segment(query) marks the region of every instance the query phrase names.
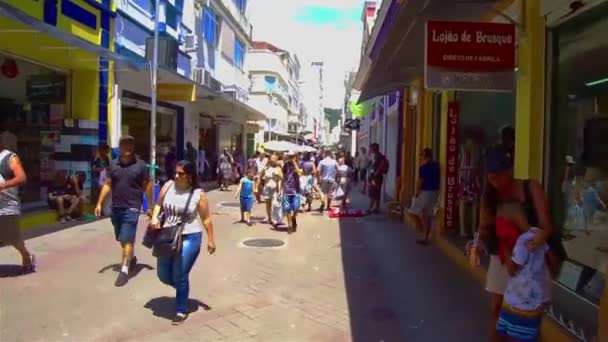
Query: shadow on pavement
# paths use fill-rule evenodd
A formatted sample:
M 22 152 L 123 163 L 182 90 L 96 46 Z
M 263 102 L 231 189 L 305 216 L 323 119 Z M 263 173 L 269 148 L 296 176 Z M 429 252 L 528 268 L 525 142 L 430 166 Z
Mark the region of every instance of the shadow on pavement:
M 34 272 L 24 273 L 23 272 L 23 268 L 19 265 L 0 265 L 0 278 L 9 278 L 13 277 L 24 276 Z
M 144 308 L 151 310 L 154 316 L 170 320 L 173 319 L 176 313 L 175 310 L 175 297 L 170 297 L 165 296 L 161 297 L 153 298 L 144 305 Z M 189 299 L 188 306 L 188 313 L 191 314 L 198 311 L 200 307 L 207 312 L 213 309 L 207 304 L 195 299 Z
M 147 264 L 141 264 L 139 263 L 134 266 L 132 270 L 129 271 L 129 279 L 134 278 L 144 269 L 149 270 L 154 270 L 155 268 Z M 123 264 L 113 264 L 104 267 L 97 272 L 101 274 L 104 273 L 109 270 L 111 270 L 116 273 L 120 272 L 122 265 Z
M 350 321 L 351 336 L 353 342 L 374 341 L 406 341 L 410 342 L 443 341 L 459 342 L 484 341 L 489 335 L 489 297 L 477 283 L 432 245 L 422 246 L 415 243 L 416 237 L 404 224 L 391 221 L 384 213 L 358 218 L 339 218 L 342 258 Z M 351 208 L 365 210 L 368 205 L 367 198 L 358 191 L 351 192 Z
M 342 256 L 343 267 L 350 320 L 351 337 L 353 342 L 376 341 L 405 341 L 404 337 L 400 330 L 398 317 L 385 294 L 380 273 L 367 244 L 365 234 L 360 228 L 363 218 L 344 217 L 338 218 L 340 229 L 340 245 Z M 353 194 L 350 208 L 366 210 L 368 204 L 361 195 Z M 383 226 L 376 225 L 379 234 Z

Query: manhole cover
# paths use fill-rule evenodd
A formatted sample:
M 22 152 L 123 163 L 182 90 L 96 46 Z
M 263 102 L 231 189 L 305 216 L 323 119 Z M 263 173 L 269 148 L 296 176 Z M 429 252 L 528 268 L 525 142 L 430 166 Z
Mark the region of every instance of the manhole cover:
M 222 202 L 218 204 L 223 207 L 234 208 L 240 208 L 240 203 L 234 202 Z
M 250 239 L 243 242 L 244 245 L 250 247 L 278 247 L 284 245 L 284 242 L 280 240 L 276 239 Z

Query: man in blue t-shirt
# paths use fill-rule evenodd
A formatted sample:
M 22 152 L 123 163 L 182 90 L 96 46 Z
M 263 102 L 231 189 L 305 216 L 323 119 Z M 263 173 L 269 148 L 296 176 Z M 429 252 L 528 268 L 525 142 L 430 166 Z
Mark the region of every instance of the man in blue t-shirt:
M 422 163 L 419 169 L 419 177 L 416 194 L 409 209 L 409 213 L 414 221 L 418 230 L 423 232 L 423 238 L 416 241 L 420 244 L 427 244 L 430 238 L 431 226 L 431 218 L 434 214 L 438 198 L 440 186 L 440 168 L 438 163 L 433 160 L 432 155 L 432 150 L 429 148 L 425 148 L 420 155 Z

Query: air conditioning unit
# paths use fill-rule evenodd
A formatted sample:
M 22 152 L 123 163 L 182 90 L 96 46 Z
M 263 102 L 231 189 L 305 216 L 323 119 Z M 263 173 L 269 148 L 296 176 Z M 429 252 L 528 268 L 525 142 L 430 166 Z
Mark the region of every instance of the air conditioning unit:
M 205 69 L 201 68 L 194 68 L 193 71 L 193 79 L 196 84 L 203 85 L 205 84 L 205 74 L 207 74 L 207 72 Z
M 189 34 L 185 35 L 185 42 L 184 47 L 186 52 L 193 52 L 197 50 L 198 43 L 197 36 L 193 34 Z
M 205 84 L 213 90 L 220 92 L 222 91 L 222 84 L 218 80 L 213 77 L 207 72 L 206 75 L 208 75 L 208 83 L 206 78 L 206 82 Z
M 236 91 L 225 91 L 224 93 L 228 95 L 229 96 L 234 99 L 238 99 L 238 95 Z

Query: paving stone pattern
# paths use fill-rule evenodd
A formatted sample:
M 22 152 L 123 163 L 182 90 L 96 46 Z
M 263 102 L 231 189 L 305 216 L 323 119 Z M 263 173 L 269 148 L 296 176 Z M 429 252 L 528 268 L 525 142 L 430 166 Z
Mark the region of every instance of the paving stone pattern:
M 37 237 L 26 241 L 39 258 L 39 273 L 19 277 L 8 277 L 19 258 L 10 248 L 0 248 L 0 310 L 0 341 L 323 341 L 484 341 L 487 330 L 487 299 L 479 287 L 432 247 L 414 245 L 414 236 L 404 227 L 383 219 L 332 219 L 314 212 L 301 215 L 298 232 L 292 235 L 270 230 L 268 225 L 258 223 L 251 227 L 234 223 L 239 219 L 238 210 L 217 204 L 234 202 L 232 193 L 213 191 L 208 196 L 211 201 L 218 249 L 216 255 L 208 256 L 204 247 L 190 277 L 192 315 L 179 327 L 171 327 L 170 320 L 174 313 L 174 290 L 160 283 L 156 277 L 156 263 L 149 251 L 138 245 L 135 250 L 140 261 L 128 285 L 120 289 L 113 285 L 119 266 L 120 250 L 113 239 L 112 227 L 107 219 Z M 251 238 L 280 238 L 287 244 L 281 249 L 245 248 L 240 243 Z M 256 218 L 264 218 L 264 207 L 257 205 L 254 214 Z M 363 199 L 356 195 L 355 205 L 364 206 Z M 143 218 L 140 223 L 140 239 L 146 223 Z

